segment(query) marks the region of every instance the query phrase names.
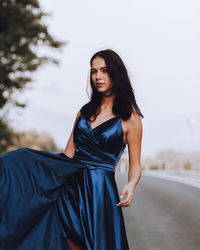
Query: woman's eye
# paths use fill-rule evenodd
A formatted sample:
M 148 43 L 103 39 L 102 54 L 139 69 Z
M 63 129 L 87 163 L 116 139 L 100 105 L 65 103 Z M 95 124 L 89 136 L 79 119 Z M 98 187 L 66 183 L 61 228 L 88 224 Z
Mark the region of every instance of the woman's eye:
M 91 71 L 91 74 L 94 74 L 95 72 L 96 71 Z
M 107 69 L 104 69 L 103 72 L 106 73 L 107 71 Z

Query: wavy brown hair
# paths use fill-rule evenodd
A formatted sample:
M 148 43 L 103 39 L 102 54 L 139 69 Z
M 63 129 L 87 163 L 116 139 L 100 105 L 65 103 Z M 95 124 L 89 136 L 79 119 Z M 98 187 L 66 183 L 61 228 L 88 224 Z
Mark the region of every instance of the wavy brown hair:
M 131 85 L 127 70 L 122 60 L 118 54 L 110 49 L 105 49 L 107 50 L 102 50 L 98 52 L 93 55 L 90 61 L 90 66 L 92 66 L 92 62 L 96 57 L 100 57 L 104 59 L 107 67 L 107 71 L 111 79 L 112 83 L 112 87 L 111 91 L 116 95 L 113 105 L 112 110 L 115 115 L 119 115 L 123 120 L 128 120 L 130 117 L 133 111 L 137 112 L 142 118 L 144 118 L 136 102 L 134 91 Z M 88 120 L 92 116 L 96 118 L 99 113 L 101 104 L 102 97 L 103 97 L 102 93 L 98 92 L 94 86 L 90 72 L 90 85 L 92 90 L 91 94 L 90 101 L 83 106 L 80 111 Z

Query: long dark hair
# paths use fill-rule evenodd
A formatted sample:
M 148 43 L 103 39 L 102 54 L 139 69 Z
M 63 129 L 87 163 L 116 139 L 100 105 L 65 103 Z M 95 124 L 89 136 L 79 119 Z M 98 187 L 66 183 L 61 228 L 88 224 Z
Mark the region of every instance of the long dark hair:
M 133 111 L 135 111 L 143 118 L 144 118 L 136 102 L 134 91 L 131 85 L 127 71 L 127 70 L 121 58 L 117 53 L 110 49 L 105 49 L 107 50 L 102 50 L 98 52 L 93 55 L 90 61 L 90 66 L 92 66 L 92 62 L 96 57 L 100 57 L 104 59 L 107 67 L 107 71 L 111 79 L 112 83 L 112 91 L 116 96 L 113 104 L 112 111 L 115 115 L 119 115 L 123 120 L 128 120 L 130 117 Z M 102 97 L 103 97 L 102 93 L 98 92 L 94 86 L 92 81 L 91 72 L 90 74 L 90 85 L 92 90 L 91 95 L 90 101 L 83 106 L 80 111 L 88 120 L 92 116 L 97 117 L 101 103 Z

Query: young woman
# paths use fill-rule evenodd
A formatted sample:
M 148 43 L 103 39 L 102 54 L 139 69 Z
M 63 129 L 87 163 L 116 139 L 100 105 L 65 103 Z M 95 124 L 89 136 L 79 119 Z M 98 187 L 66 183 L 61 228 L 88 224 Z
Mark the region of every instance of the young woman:
M 136 102 L 133 90 L 124 64 L 118 54 L 111 50 L 103 50 L 96 53 L 91 59 L 91 73 L 90 82 L 92 90 L 91 100 L 81 108 L 76 117 L 73 128 L 65 149 L 64 153 L 57 154 L 25 148 L 10 152 L 0 158 L 0 201 L 0 249 L 39 250 L 70 249 L 75 250 L 79 249 L 98 250 L 125 250 L 129 249 L 122 211 L 122 207 L 130 206 L 134 198 L 135 188 L 141 176 L 141 168 L 140 157 L 141 151 L 142 129 L 141 117 L 143 116 Z M 120 198 L 125 198 L 120 201 L 115 179 L 115 168 L 127 144 L 128 145 L 129 161 L 128 183 L 121 189 Z

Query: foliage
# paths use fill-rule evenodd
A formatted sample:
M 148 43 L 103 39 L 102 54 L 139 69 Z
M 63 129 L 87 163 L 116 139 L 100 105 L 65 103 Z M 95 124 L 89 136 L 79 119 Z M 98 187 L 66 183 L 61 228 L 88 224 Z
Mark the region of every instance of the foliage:
M 34 130 L 30 130 L 32 131 L 19 132 L 15 132 L 15 134 L 13 137 L 13 144 L 16 146 L 12 146 L 12 148 L 29 147 L 40 150 L 55 152 L 57 149 L 57 147 L 51 136 L 47 133 L 46 132 L 38 133 Z
M 17 131 L 15 131 L 11 128 L 7 126 L 7 125 L 4 121 L 0 119 L 1 125 L 2 127 L 2 123 L 6 129 L 3 130 L 4 134 L 0 133 L 0 155 L 2 155 L 9 151 L 19 149 L 17 148 L 27 147 L 39 150 L 42 150 L 50 152 L 57 152 L 58 150 L 56 143 L 54 141 L 51 136 L 47 133 L 46 132 L 38 133 L 34 130 L 21 132 Z M 7 133 L 4 132 L 8 131 L 7 132 Z
M 11 145 L 12 143 L 12 138 L 13 132 L 12 130 L 8 125 L 5 120 L 0 117 L 0 155 L 5 153 L 8 147 L 8 145 Z
M 17 91 L 22 91 L 32 79 L 30 73 L 36 71 L 38 67 L 47 62 L 59 63 L 56 60 L 48 56 L 39 56 L 36 49 L 42 46 L 49 48 L 56 48 L 54 49 L 62 48 L 65 43 L 54 39 L 49 33 L 47 25 L 44 25 L 43 18 L 49 15 L 41 10 L 38 0 L 0 0 L 0 109 L 2 109 L 8 102 L 20 107 L 24 107 L 26 105 L 17 101 L 13 94 Z

